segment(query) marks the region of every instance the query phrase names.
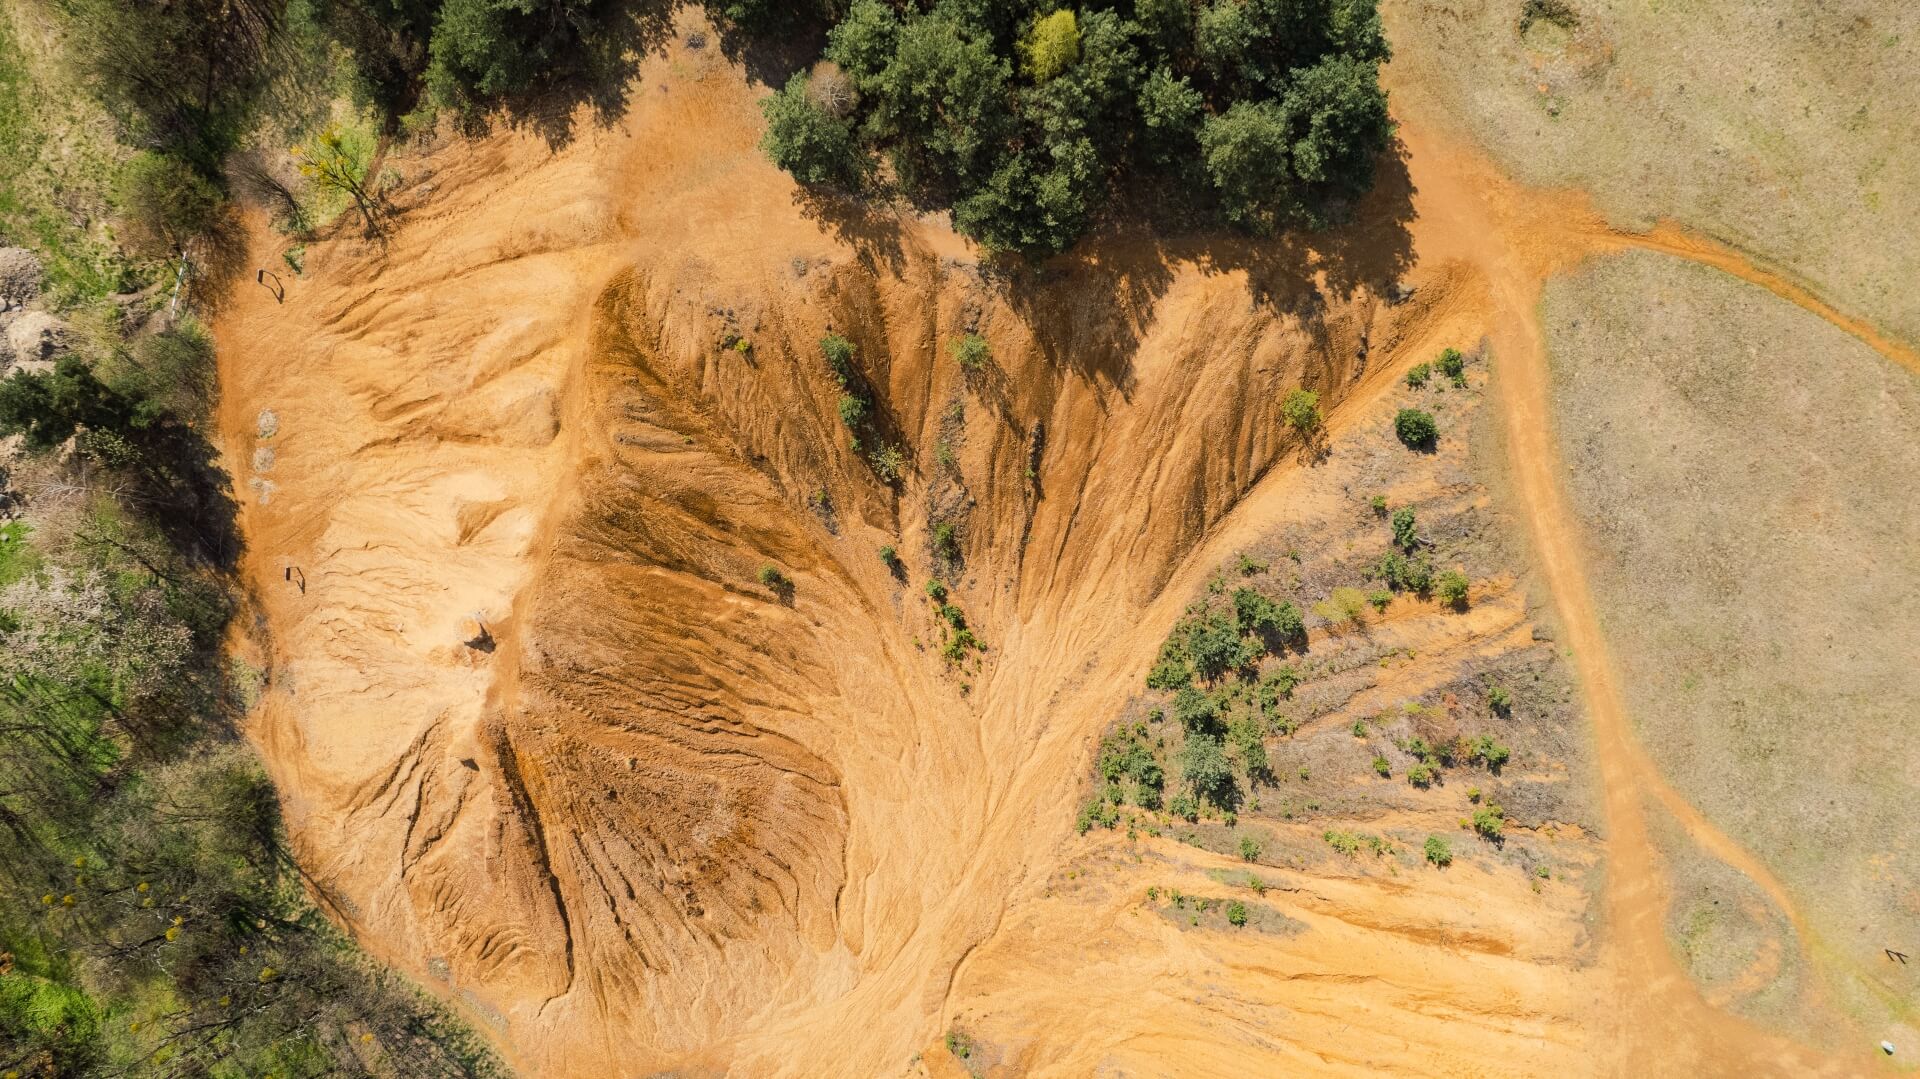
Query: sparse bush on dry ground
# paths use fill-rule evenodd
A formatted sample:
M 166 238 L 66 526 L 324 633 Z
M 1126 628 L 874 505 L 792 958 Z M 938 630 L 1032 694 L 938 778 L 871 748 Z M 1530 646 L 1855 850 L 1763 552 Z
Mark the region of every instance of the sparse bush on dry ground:
M 1291 601 L 1277 600 L 1248 584 L 1226 592 L 1223 573 L 1219 583 L 1174 626 L 1146 680 L 1149 690 L 1172 694 L 1146 721 L 1108 736 L 1100 749 L 1100 773 L 1111 800 L 1155 809 L 1168 768 L 1180 777 L 1166 808 L 1176 817 L 1193 817 L 1204 807 L 1229 813 L 1257 784 L 1272 781 L 1267 739 L 1290 734 L 1297 724 L 1280 710 L 1300 681 L 1299 671 L 1278 659 L 1262 671 L 1262 660 L 1304 643 L 1304 625 Z M 1241 554 L 1229 566 L 1244 579 L 1266 571 L 1268 564 Z M 1177 731 L 1163 729 L 1150 745 L 1151 727 L 1170 717 Z M 1177 738 L 1177 746 L 1167 746 L 1170 735 Z
M 1322 423 L 1317 394 L 1303 389 L 1294 389 L 1283 399 L 1281 409 L 1283 416 L 1295 430 L 1306 433 L 1318 430 Z
M 1419 449 L 1431 449 L 1437 437 L 1437 426 L 1432 415 L 1424 410 L 1405 408 L 1397 413 L 1394 422 L 1394 430 L 1400 442 L 1410 448 Z
M 1347 586 L 1341 586 L 1333 589 L 1326 599 L 1314 605 L 1313 610 L 1334 627 L 1354 626 L 1360 623 L 1368 605 L 1367 595 L 1359 589 Z
M 991 351 L 985 338 L 976 333 L 969 333 L 955 340 L 951 346 L 951 352 L 957 362 L 967 371 L 976 371 L 984 368 L 991 358 Z

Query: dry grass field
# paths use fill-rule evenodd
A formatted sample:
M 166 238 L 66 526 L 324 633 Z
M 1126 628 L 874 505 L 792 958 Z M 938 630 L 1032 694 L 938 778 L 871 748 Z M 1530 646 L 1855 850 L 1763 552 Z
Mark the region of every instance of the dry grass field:
M 1671 216 L 1784 269 L 1833 303 L 1911 340 L 1920 337 L 1920 299 L 1910 285 L 1920 257 L 1920 152 L 1914 147 L 1914 117 L 1920 110 L 1920 4 L 1874 1 L 1713 3 L 1696 0 L 1566 0 L 1570 17 L 1536 19 L 1521 33 L 1522 0 L 1400 0 L 1382 5 L 1396 54 L 1393 89 L 1397 99 L 1449 117 L 1523 183 L 1584 188 L 1614 223 L 1637 228 Z
M 1913 702 L 1920 699 L 1920 508 L 1911 487 L 1920 470 L 1920 385 L 1913 376 L 1821 320 L 1723 274 L 1654 253 L 1602 260 L 1549 284 L 1543 303 L 1559 437 L 1571 502 L 1585 530 L 1589 574 L 1640 737 L 1682 794 L 1777 873 L 1794 897 L 1812 939 L 1784 944 L 1808 949 L 1843 1009 L 1870 1024 L 1909 1023 L 1916 981 L 1881 949 L 1913 951 L 1920 906 L 1920 839 L 1911 812 L 1920 791 L 1920 752 L 1910 735 Z M 1738 898 L 1721 901 L 1722 914 L 1701 916 L 1696 891 L 1730 886 L 1705 880 L 1715 870 L 1682 869 L 1670 918 L 1677 944 L 1709 985 L 1732 976 L 1720 967 L 1754 930 L 1729 930 Z M 1768 1018 L 1788 1017 L 1760 978 L 1750 994 Z M 1784 929 L 1764 908 L 1760 923 Z

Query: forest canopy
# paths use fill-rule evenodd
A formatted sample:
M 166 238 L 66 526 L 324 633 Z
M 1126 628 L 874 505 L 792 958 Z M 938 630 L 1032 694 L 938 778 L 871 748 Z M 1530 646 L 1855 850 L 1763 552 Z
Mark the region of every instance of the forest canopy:
M 868 193 L 894 191 L 921 206 L 951 209 L 956 228 L 993 250 L 1041 254 L 1065 250 L 1114 205 L 1131 206 L 1191 227 L 1225 223 L 1258 234 L 1323 224 L 1371 186 L 1376 161 L 1393 136 L 1378 68 L 1389 55 L 1374 0 L 1123 0 L 1068 9 L 1046 0 L 1020 2 L 853 0 L 829 27 L 821 57 L 763 104 L 769 126 L 762 144 L 771 159 L 807 186 Z M 792 6 L 738 1 L 722 8 L 745 29 L 793 22 Z

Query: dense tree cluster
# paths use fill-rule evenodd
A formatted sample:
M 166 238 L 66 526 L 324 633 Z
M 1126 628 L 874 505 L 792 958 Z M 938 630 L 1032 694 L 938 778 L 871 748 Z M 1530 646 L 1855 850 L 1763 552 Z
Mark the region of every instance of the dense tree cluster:
M 1069 8 L 1038 0 L 1007 3 L 943 0 L 928 4 L 854 0 L 829 32 L 822 59 L 766 101 L 766 153 L 804 184 L 862 189 L 886 179 L 920 204 L 951 207 L 956 227 L 991 249 L 1039 253 L 1066 249 L 1123 193 L 1172 209 L 1188 220 L 1227 222 L 1258 233 L 1323 222 L 1340 203 L 1366 191 L 1392 130 L 1377 72 L 1388 53 L 1373 0 L 1124 0 Z M 768 20 L 758 5 L 738 3 L 728 9 L 751 26 Z

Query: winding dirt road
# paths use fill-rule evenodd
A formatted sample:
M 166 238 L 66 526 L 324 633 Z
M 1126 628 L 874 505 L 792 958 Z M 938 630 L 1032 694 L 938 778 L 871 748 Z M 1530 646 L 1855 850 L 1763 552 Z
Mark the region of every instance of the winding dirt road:
M 1679 1073 L 1706 1066 L 1717 1074 L 1850 1074 L 1855 1067 L 1775 1036 L 1711 1006 L 1674 959 L 1664 928 L 1668 899 L 1659 856 L 1648 833 L 1645 797 L 1650 796 L 1677 819 L 1693 843 L 1751 879 L 1793 926 L 1801 952 L 1811 953 L 1817 946 L 1791 895 L 1765 865 L 1711 822 L 1670 785 L 1635 736 L 1585 573 L 1580 532 L 1559 478 L 1564 470 L 1555 445 L 1549 369 L 1537 313 L 1544 280 L 1591 255 L 1642 248 L 1698 262 L 1760 286 L 1850 333 L 1895 363 L 1920 371 L 1920 355 L 1821 300 L 1783 275 L 1754 265 L 1726 247 L 1667 221 L 1645 234 L 1611 230 L 1577 194 L 1528 191 L 1503 178 L 1475 156 L 1418 127 L 1405 127 L 1420 216 L 1414 228 L 1422 259 L 1462 259 L 1475 265 L 1491 283 L 1488 324 L 1512 490 L 1522 507 L 1541 578 L 1549 589 L 1592 719 L 1609 828 L 1610 914 L 1622 957 L 1620 1005 L 1633 1017 L 1622 1026 L 1634 1074 Z

